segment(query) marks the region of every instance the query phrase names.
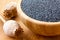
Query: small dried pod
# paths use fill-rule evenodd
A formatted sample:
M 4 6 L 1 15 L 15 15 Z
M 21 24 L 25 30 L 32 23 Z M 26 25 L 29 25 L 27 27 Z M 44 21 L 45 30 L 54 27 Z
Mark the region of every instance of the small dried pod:
M 8 20 L 10 21 L 6 21 L 3 26 L 3 30 L 6 35 L 11 37 L 15 37 L 23 33 L 23 29 L 21 27 L 17 22 L 13 20 Z
M 8 3 L 4 9 L 3 13 L 2 14 L 3 18 L 6 20 L 15 19 L 17 16 L 17 4 L 15 2 L 11 2 L 9 3 Z

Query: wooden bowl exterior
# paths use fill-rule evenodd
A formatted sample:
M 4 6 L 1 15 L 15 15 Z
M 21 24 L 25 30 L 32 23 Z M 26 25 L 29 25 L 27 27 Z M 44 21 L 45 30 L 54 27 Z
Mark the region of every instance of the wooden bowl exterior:
M 31 18 L 26 15 L 25 14 L 22 10 L 20 5 L 22 0 L 19 0 L 17 7 L 20 17 L 20 20 L 31 30 L 35 33 L 41 35 L 47 36 L 51 36 L 60 35 L 60 22 L 45 22 L 36 20 Z

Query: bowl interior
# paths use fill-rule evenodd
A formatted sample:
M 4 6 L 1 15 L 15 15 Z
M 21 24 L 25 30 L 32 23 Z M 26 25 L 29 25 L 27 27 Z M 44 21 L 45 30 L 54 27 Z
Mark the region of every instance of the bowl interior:
M 21 8 L 21 4 L 22 0 L 19 0 L 18 3 L 18 4 L 17 8 L 20 13 L 21 16 L 22 14 L 22 18 L 23 17 L 27 20 L 31 21 L 38 24 L 44 24 L 53 25 L 60 24 L 60 22 L 48 22 L 36 20 L 28 16 L 23 12 Z

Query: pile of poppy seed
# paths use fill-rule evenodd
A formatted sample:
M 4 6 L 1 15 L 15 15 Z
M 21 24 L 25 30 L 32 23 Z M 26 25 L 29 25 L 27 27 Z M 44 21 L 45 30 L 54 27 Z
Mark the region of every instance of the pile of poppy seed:
M 52 22 L 56 22 L 60 21 L 60 0 L 22 0 L 21 5 L 20 5 L 23 12 L 28 16 L 34 19 L 41 21 Z

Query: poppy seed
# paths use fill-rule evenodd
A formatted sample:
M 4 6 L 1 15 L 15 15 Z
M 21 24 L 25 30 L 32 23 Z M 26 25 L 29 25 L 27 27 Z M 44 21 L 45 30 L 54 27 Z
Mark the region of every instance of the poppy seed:
M 26 15 L 34 19 L 41 21 L 52 22 L 56 22 L 60 21 L 60 0 L 22 0 L 21 5 L 20 5 L 23 12 L 25 12 Z

